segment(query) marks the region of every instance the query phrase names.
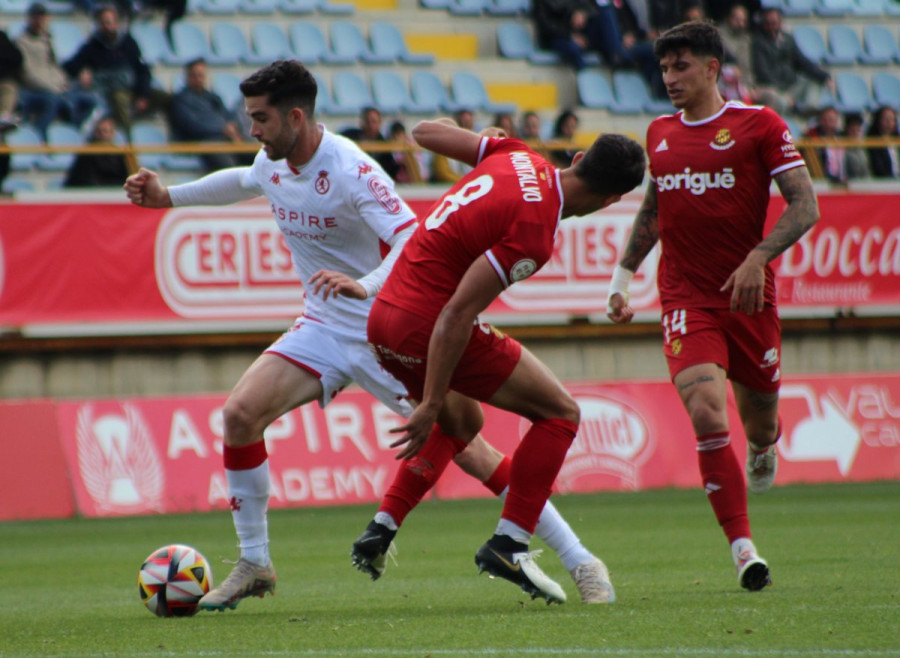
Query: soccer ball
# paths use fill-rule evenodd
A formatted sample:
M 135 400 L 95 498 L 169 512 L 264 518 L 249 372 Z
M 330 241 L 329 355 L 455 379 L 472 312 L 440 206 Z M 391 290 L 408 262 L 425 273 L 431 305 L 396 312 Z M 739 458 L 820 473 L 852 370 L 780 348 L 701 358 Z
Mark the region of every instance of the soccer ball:
M 138 579 L 140 597 L 145 606 L 158 617 L 181 617 L 194 615 L 197 611 L 199 599 L 212 588 L 213 578 L 212 572 L 206 559 L 200 552 L 188 545 L 172 544 L 157 549 L 146 558 L 140 569 Z

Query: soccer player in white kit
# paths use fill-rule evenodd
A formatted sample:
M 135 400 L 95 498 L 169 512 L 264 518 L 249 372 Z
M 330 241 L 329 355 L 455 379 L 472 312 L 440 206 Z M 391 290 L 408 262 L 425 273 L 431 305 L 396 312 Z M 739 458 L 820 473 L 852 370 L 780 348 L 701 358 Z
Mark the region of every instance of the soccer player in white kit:
M 221 170 L 191 183 L 166 188 L 155 172 L 143 169 L 128 178 L 124 186 L 131 203 L 147 208 L 227 204 L 266 195 L 305 291 L 306 310 L 293 327 L 262 353 L 238 381 L 224 405 L 224 463 L 234 524 L 240 543 L 241 557 L 227 579 L 201 599 L 200 608 L 214 610 L 234 609 L 242 598 L 274 592 L 276 576 L 269 553 L 267 514 L 270 480 L 263 432 L 269 424 L 292 409 L 315 400 L 323 407 L 353 380 L 394 411 L 407 417 L 412 411 L 405 388 L 378 364 L 366 340 L 366 323 L 371 304 L 417 222 L 414 213 L 396 193 L 392 182 L 376 162 L 351 141 L 333 134 L 314 119 L 317 86 L 313 75 L 297 61 L 278 61 L 257 71 L 240 84 L 253 135 L 263 146 L 251 166 Z M 587 550 L 556 509 L 548 501 L 536 533 L 557 552 L 572 575 L 584 602 L 608 602 L 615 598 L 605 565 Z M 451 422 L 449 426 L 435 427 L 433 431 L 470 444 L 454 461 L 497 493 L 497 473 L 506 458 L 478 435 L 481 428 Z M 386 551 L 363 568 L 375 579 L 384 572 Z

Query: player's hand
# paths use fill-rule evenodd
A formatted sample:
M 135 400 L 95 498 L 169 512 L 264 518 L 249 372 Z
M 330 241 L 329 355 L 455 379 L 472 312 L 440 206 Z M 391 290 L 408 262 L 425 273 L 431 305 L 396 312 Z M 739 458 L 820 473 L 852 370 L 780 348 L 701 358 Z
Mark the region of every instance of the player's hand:
M 345 274 L 338 272 L 326 270 L 319 270 L 310 279 L 310 283 L 314 285 L 312 293 L 318 295 L 321 290 L 324 301 L 328 299 L 330 295 L 335 298 L 341 295 L 356 299 L 366 299 L 367 295 L 365 289 L 355 280 Z
M 418 405 L 408 419 L 405 425 L 391 429 L 390 433 L 394 434 L 403 433 L 402 437 L 389 445 L 393 448 L 404 446 L 395 459 L 408 459 L 416 455 L 429 437 L 437 417 L 438 412 L 429 405 Z
M 490 126 L 492 127 L 487 127 L 480 131 L 479 135 L 483 137 L 496 138 L 507 138 L 508 136 L 506 132 L 502 128 L 494 126 Z
M 766 260 L 751 252 L 744 261 L 730 276 L 721 289 L 722 293 L 731 290 L 730 307 L 731 311 L 741 311 L 751 315 L 756 312 L 761 312 L 764 307 L 765 273 Z
M 123 187 L 129 200 L 135 205 L 148 208 L 165 208 L 173 206 L 167 188 L 162 184 L 157 173 L 141 167 L 138 172 L 128 177 Z
M 625 298 L 621 293 L 614 293 L 610 298 L 607 307 L 607 315 L 613 322 L 623 324 L 628 323 L 633 319 L 634 311 Z

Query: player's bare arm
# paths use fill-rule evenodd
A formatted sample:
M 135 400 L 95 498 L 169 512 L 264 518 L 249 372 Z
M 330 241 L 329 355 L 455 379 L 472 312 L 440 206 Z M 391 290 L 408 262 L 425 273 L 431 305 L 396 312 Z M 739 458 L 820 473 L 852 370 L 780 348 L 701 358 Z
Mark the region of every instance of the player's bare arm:
M 770 232 L 747 256 L 744 261 L 727 280 L 722 290 L 732 289 L 731 310 L 750 313 L 762 311 L 764 304 L 765 266 L 797 241 L 818 221 L 820 214 L 813 186 L 806 167 L 796 167 L 776 175 L 775 180 L 787 205 L 782 214 Z
M 436 322 L 429 342 L 428 359 L 422 399 L 405 424 L 390 431 L 404 434 L 391 447 L 405 446 L 397 458 L 404 459 L 415 455 L 428 437 L 442 407 L 452 375 L 469 341 L 473 325 L 477 317 L 502 291 L 502 283 L 485 255 L 481 256 L 471 265 L 459 284 L 454 294 L 443 308 Z
M 476 164 L 481 136 L 469 130 L 459 127 L 451 120 L 439 119 L 421 121 L 412 129 L 412 137 L 420 146 L 431 151 L 473 166 Z
M 643 261 L 656 244 L 659 238 L 657 193 L 655 184 L 650 180 L 647 187 L 643 201 L 638 211 L 623 255 L 619 263 L 619 267 L 635 273 Z M 610 294 L 607 306 L 607 316 L 616 323 L 627 323 L 632 320 L 634 313 L 633 309 L 628 305 L 627 295 L 616 292 Z
M 135 205 L 150 208 L 165 208 L 172 207 L 172 202 L 168 192 L 168 188 L 162 184 L 157 173 L 141 167 L 138 172 L 128 177 L 123 187 L 129 200 Z

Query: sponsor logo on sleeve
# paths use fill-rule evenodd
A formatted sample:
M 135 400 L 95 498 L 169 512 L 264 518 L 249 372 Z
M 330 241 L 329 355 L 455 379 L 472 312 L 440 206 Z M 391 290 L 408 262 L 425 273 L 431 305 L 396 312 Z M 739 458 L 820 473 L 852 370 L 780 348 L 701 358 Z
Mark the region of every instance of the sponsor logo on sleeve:
M 367 184 L 370 191 L 378 202 L 382 205 L 387 212 L 391 214 L 397 214 L 402 210 L 402 205 L 398 196 L 393 193 L 389 186 L 377 177 L 373 177 L 369 179 Z

